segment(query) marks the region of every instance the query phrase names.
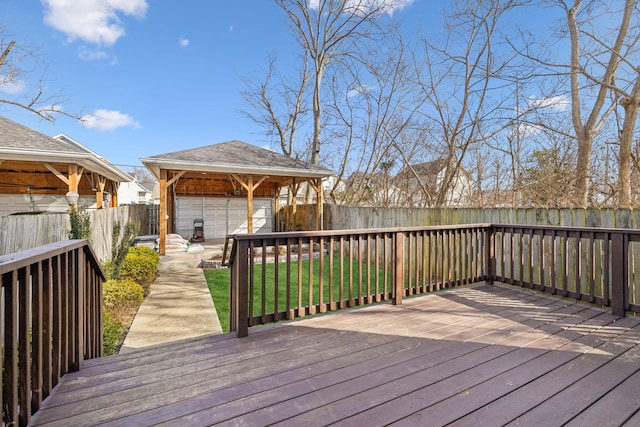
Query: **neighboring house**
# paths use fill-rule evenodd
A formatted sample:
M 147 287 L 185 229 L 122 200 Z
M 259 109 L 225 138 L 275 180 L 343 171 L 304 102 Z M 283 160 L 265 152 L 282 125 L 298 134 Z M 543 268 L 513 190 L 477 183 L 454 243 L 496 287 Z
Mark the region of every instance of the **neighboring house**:
M 404 206 L 416 207 L 433 207 L 437 202 L 437 195 L 444 183 L 447 167 L 447 159 L 442 159 L 404 167 L 393 179 L 394 185 L 405 194 Z M 444 194 L 444 200 L 441 206 L 454 207 L 468 206 L 473 187 L 472 176 L 461 166 L 453 178 L 451 185 Z
M 380 172 L 370 173 L 355 172 L 349 176 L 342 187 L 343 190 L 340 197 L 344 204 L 355 206 L 367 206 L 390 207 L 400 206 L 404 198 L 404 193 L 396 186 L 392 177 L 385 173 Z
M 0 205 L 0 215 L 43 212 L 68 212 L 70 202 L 77 195 L 79 207 L 89 209 L 99 209 L 118 206 L 118 184 L 133 180 L 130 175 L 91 150 L 64 134 L 50 137 L 6 118 L 0 116 Z
M 159 202 L 158 198 L 153 195 L 154 188 L 156 187 L 157 183 L 153 182 L 139 182 L 136 177 L 133 181 L 121 183 L 118 190 L 119 198 L 119 202 L 121 205 L 132 204 L 158 204 Z

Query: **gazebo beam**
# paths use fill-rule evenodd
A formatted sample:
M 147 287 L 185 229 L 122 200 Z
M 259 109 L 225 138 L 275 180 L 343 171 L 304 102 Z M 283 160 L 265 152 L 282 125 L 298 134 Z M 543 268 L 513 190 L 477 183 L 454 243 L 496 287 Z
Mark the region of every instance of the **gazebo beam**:
M 236 174 L 231 173 L 231 176 L 243 186 L 247 192 L 247 231 L 249 234 L 253 233 L 253 196 L 254 190 L 262 184 L 270 176 L 262 176 L 255 184 L 253 181 L 254 178 L 253 175 L 249 175 L 246 182 L 241 177 Z

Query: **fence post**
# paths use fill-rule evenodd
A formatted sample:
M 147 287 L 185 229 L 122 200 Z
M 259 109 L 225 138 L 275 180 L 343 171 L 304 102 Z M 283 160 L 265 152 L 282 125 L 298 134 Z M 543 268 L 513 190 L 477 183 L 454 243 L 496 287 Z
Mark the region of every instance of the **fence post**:
M 393 288 L 393 296 L 392 300 L 394 305 L 401 305 L 404 292 L 404 232 L 400 231 L 394 233 L 394 250 L 393 259 L 394 263 Z
M 248 334 L 248 241 L 244 240 L 235 240 L 236 250 L 231 252 L 234 256 L 230 259 L 231 286 L 230 305 L 230 331 L 236 331 L 237 338 L 246 337 Z
M 628 243 L 625 234 L 619 233 L 611 233 L 611 242 L 611 309 L 613 314 L 621 317 L 625 315 L 626 301 L 626 291 L 628 283 Z

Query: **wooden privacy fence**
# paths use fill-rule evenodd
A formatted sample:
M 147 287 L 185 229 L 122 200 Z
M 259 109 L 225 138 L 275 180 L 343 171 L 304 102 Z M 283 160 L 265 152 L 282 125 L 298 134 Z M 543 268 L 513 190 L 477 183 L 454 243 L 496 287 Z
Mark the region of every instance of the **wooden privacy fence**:
M 22 215 L 0 216 L 0 255 L 9 254 L 68 239 L 68 235 L 70 228 L 69 213 L 44 213 L 36 215 Z M 111 258 L 112 233 L 114 221 L 118 221 L 123 225 L 130 221 L 140 224 L 140 234 L 150 234 L 148 228 L 148 221 L 150 217 L 146 205 L 127 205 L 113 208 L 88 211 L 92 228 L 92 245 L 95 253 L 99 259 L 105 261 Z
M 3 382 L 0 398 L 4 425 L 27 425 L 32 414 L 40 408 L 41 404 L 65 373 L 80 370 L 84 360 L 102 356 L 102 286 L 105 276 L 88 242 L 84 240 L 69 240 L 51 244 L 9 255 L 0 256 L 1 294 L 1 324 Z
M 251 326 L 388 300 L 400 305 L 403 297 L 482 281 L 506 283 L 611 307 L 614 314 L 622 316 L 627 311 L 640 313 L 640 231 L 616 229 L 473 224 L 456 226 L 254 234 L 228 236 L 234 240 L 229 261 L 231 284 L 230 307 L 230 330 L 237 331 L 238 336 L 246 336 Z

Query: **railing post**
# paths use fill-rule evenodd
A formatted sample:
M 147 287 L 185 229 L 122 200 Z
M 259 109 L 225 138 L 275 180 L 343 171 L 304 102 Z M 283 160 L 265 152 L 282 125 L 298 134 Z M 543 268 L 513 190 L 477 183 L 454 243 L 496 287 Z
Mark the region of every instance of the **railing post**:
M 394 263 L 393 288 L 393 296 L 392 301 L 394 305 L 401 305 L 404 292 L 404 231 L 399 231 L 394 233 L 394 250 L 393 259 Z
M 248 257 L 249 241 L 245 240 L 236 240 L 235 244 L 237 244 L 234 256 L 230 259 L 231 273 L 230 320 L 230 331 L 235 330 L 238 338 L 245 337 L 248 335 L 248 326 L 249 322 L 248 315 Z
M 494 282 L 495 268 L 495 229 L 493 226 L 489 226 L 486 230 L 486 253 L 485 262 L 486 280 L 491 286 Z
M 625 315 L 626 301 L 626 291 L 628 283 L 628 245 L 624 234 L 620 233 L 611 233 L 611 306 L 612 314 L 623 317 Z

